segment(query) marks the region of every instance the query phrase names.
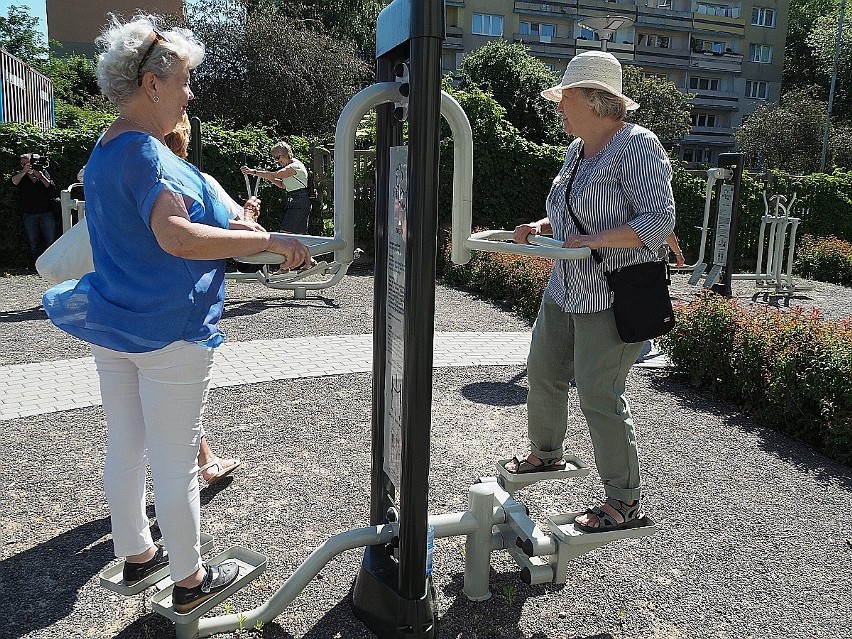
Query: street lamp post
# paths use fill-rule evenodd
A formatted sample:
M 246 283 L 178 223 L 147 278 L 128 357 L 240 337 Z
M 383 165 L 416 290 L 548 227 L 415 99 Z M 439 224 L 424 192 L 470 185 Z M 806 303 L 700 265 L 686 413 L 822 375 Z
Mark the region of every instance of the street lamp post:
M 605 17 L 592 17 L 583 19 L 577 22 L 580 26 L 591 30 L 598 33 L 601 39 L 601 51 L 607 51 L 607 43 L 618 30 L 625 27 L 629 27 L 634 24 L 634 20 L 630 18 L 621 16 L 607 16 Z
M 820 173 L 825 171 L 830 129 L 830 122 L 837 78 L 837 70 L 842 39 L 842 33 L 846 0 L 841 0 L 837 32 L 830 87 L 824 132 L 820 164 Z

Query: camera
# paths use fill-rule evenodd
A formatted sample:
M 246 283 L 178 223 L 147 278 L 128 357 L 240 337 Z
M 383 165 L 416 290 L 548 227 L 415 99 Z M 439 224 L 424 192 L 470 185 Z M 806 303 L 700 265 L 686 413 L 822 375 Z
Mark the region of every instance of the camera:
M 32 154 L 30 160 L 30 165 L 33 170 L 41 172 L 49 166 L 49 158 L 36 154 Z

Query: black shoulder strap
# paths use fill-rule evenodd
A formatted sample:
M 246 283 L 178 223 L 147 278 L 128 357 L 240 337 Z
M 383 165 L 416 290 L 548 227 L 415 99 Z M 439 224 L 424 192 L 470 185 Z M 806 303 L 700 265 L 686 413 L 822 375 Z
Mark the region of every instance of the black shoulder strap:
M 570 200 L 574 181 L 583 150 L 583 146 L 581 142 L 578 152 L 577 158 L 569 176 L 568 185 L 566 189 L 566 205 L 568 213 L 581 234 L 588 235 L 586 230 L 575 214 Z M 591 249 L 591 254 L 597 264 L 601 264 L 603 260 L 596 249 Z

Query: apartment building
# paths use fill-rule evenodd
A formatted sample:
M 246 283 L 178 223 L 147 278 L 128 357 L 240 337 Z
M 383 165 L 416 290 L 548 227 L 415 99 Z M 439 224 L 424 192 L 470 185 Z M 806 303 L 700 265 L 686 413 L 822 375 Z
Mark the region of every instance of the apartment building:
M 446 0 L 446 40 L 443 47 L 442 65 L 445 72 L 454 72 L 465 54 L 496 38 L 525 43 L 530 52 L 560 76 L 570 59 L 581 51 L 606 48 L 626 65 L 639 65 L 645 74 L 671 80 L 682 92 L 694 94 L 691 133 L 679 147 L 680 158 L 691 164 L 715 164 L 719 153 L 735 150 L 733 132 L 760 103 L 779 101 L 790 0 L 622 0 L 618 1 L 582 0 L 531 2 L 517 0 Z
M 160 15 L 182 15 L 184 11 L 184 0 L 46 0 L 46 8 L 48 32 L 48 39 L 58 41 L 62 46 L 62 54 L 77 54 L 90 56 L 95 53 L 94 41 L 108 21 L 110 13 L 126 18 L 131 18 L 138 10 Z

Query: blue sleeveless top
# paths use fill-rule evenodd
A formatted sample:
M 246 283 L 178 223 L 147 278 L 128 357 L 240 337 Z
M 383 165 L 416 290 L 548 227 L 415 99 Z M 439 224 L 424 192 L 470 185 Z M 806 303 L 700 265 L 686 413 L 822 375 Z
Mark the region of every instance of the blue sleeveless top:
M 192 200 L 188 210 L 190 221 L 221 228 L 228 228 L 228 213 L 195 167 L 176 156 L 154 137 L 140 132 L 124 132 L 103 145 L 98 141 L 86 165 L 84 180 L 86 199 L 86 220 L 91 240 L 95 271 L 75 280 L 64 282 L 48 290 L 43 297 L 43 306 L 50 319 L 57 327 L 87 342 L 121 352 L 144 352 L 157 350 L 179 339 L 214 347 L 224 342 L 218 326 L 223 311 L 225 260 L 195 260 L 172 256 L 160 247 L 150 227 L 150 215 L 155 200 L 165 187 Z

